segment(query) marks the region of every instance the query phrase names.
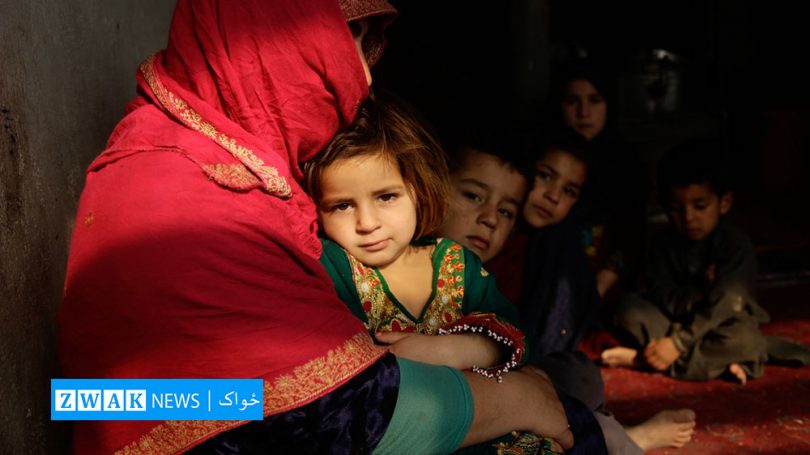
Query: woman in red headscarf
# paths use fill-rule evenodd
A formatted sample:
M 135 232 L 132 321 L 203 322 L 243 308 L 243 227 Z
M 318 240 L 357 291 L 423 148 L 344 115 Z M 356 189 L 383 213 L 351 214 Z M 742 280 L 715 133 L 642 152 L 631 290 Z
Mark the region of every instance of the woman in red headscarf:
M 179 453 L 221 435 L 233 435 L 219 442 L 244 453 L 257 433 L 265 446 L 253 450 L 296 448 L 304 452 L 369 452 L 383 441 L 386 448 L 416 442 L 391 429 L 405 396 L 441 396 L 439 385 L 407 379 L 404 363 L 373 344 L 360 322 L 343 305 L 318 260 L 320 253 L 313 201 L 301 190 L 299 163 L 315 156 L 339 129 L 349 124 L 368 93 L 370 78 L 365 61 L 374 62 L 382 50 L 382 30 L 396 12 L 383 0 L 346 1 L 326 0 L 178 0 L 167 48 L 143 62 L 138 73 L 138 95 L 109 139 L 106 150 L 91 164 L 78 210 L 60 316 L 60 355 L 65 377 L 110 378 L 263 378 L 265 422 L 201 421 L 130 421 L 76 422 L 74 448 L 77 453 Z M 535 430 L 555 424 L 563 446 L 572 443 L 561 407 L 547 380 L 537 374 L 516 372 L 502 385 L 466 373 L 458 384 L 465 411 L 434 409 L 436 419 L 453 425 L 430 450 L 446 451 L 516 429 Z M 522 403 L 538 411 L 525 416 L 500 413 L 510 403 Z M 432 367 L 409 368 L 409 378 L 444 374 Z M 354 37 L 346 22 L 358 21 Z

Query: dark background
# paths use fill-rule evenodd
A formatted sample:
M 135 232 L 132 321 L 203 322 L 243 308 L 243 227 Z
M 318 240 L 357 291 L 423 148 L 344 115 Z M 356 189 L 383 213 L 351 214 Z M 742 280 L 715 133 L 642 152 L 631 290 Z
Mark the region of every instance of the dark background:
M 389 29 L 389 47 L 374 71 L 376 87 L 390 89 L 415 104 L 440 133 L 465 123 L 496 122 L 531 125 L 548 119 L 548 95 L 560 66 L 579 54 L 608 68 L 618 84 L 618 103 L 609 107 L 610 117 L 652 170 L 663 152 L 680 142 L 711 139 L 727 155 L 738 196 L 735 214 L 765 244 L 802 243 L 808 241 L 808 216 L 802 213 L 810 200 L 810 185 L 805 175 L 810 171 L 810 108 L 810 66 L 806 61 L 810 32 L 801 2 L 777 1 L 764 2 L 721 0 L 607 1 L 575 0 L 477 2 L 392 1 L 401 14 Z M 668 80 L 668 102 L 650 106 L 649 84 L 663 72 Z M 649 57 L 651 49 L 665 49 L 678 59 L 654 66 Z M 765 230 L 764 221 L 781 220 L 787 229 Z

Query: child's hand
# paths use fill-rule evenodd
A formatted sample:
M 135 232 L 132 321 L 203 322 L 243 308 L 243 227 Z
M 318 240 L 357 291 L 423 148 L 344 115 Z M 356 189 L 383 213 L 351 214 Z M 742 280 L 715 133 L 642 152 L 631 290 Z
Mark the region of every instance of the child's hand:
M 597 290 L 600 297 L 604 297 L 608 290 L 619 280 L 619 275 L 614 271 L 610 269 L 602 269 L 596 274 Z
M 398 332 L 375 333 L 376 340 L 389 345 L 390 352 L 400 357 L 429 364 L 449 366 L 461 370 L 470 369 L 474 365 L 482 367 L 490 366 L 497 363 L 500 353 L 497 346 L 487 338 L 477 335 L 450 335 L 432 336 L 412 333 Z
M 653 368 L 658 371 L 664 371 L 677 360 L 680 354 L 671 336 L 651 341 L 647 346 L 644 352 L 644 356 L 647 363 Z

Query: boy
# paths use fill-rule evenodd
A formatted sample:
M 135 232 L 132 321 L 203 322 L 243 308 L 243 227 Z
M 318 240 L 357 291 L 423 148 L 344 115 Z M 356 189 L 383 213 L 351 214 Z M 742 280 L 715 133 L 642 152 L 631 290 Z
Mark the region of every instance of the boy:
M 527 190 L 528 181 L 519 166 L 511 157 L 493 153 L 491 148 L 479 139 L 469 145 L 459 146 L 449 164 L 451 175 L 450 208 L 446 221 L 441 230 L 441 235 L 455 240 L 478 254 L 483 262 L 487 262 L 500 252 L 520 216 Z
M 749 237 L 724 219 L 733 204 L 733 194 L 728 188 L 723 168 L 714 151 L 701 146 L 676 148 L 660 162 L 658 180 L 661 202 L 669 220 L 669 226 L 655 236 L 648 254 L 646 277 L 646 291 L 642 294 L 629 294 L 624 298 L 616 319 L 617 325 L 630 334 L 638 349 L 643 349 L 641 360 L 636 349 L 621 347 L 605 350 L 602 355 L 603 362 L 612 366 L 630 366 L 645 363 L 654 369 L 678 378 L 693 380 L 707 380 L 727 374 L 743 384 L 750 378 L 761 377 L 767 356 L 767 342 L 757 326 L 769 320 L 767 313 L 756 303 L 753 295 L 756 266 L 755 252 Z
M 515 144 L 502 145 L 504 141 L 480 136 L 452 149 L 455 153 L 450 162 L 452 188 L 450 213 L 440 233 L 459 242 L 479 254 L 498 281 L 500 290 L 514 302 L 536 302 L 521 309 L 521 319 L 530 329 L 545 323 L 555 328 L 556 336 L 548 340 L 542 330 L 530 330 L 538 336 L 532 347 L 534 353 L 531 362 L 547 372 L 558 389 L 578 398 L 592 408 L 605 437 L 609 453 L 633 454 L 662 447 L 681 447 L 691 439 L 695 424 L 695 413 L 687 409 L 662 411 L 635 427 L 623 428 L 604 408 L 603 384 L 598 368 L 584 356 L 573 352 L 577 337 L 574 330 L 565 330 L 575 325 L 560 325 L 559 316 L 552 321 L 544 317 L 553 308 L 562 310 L 575 298 L 585 297 L 585 305 L 574 305 L 585 312 L 596 292 L 593 276 L 580 246 L 577 230 L 567 226 L 555 226 L 564 221 L 576 201 L 587 174 L 586 146 L 583 138 L 568 130 L 553 130 L 543 139 L 528 167 L 514 155 L 503 151 L 516 148 Z M 511 234 L 518 218 L 525 230 Z M 542 256 L 539 267 L 528 256 Z M 529 228 L 534 228 L 534 241 L 530 241 Z M 565 351 L 550 355 L 543 354 L 560 349 Z M 530 292 L 524 292 L 524 281 Z M 531 167 L 531 173 L 523 170 Z

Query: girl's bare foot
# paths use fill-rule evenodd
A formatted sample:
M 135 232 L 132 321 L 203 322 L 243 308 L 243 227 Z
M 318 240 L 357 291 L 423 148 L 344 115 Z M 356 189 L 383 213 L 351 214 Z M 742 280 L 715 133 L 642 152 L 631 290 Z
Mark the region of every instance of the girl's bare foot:
M 741 383 L 739 384 L 745 385 L 747 381 L 747 375 L 743 368 L 738 363 L 731 363 L 728 368 L 729 373 Z
M 602 352 L 601 359 L 603 364 L 612 367 L 632 367 L 636 366 L 636 359 L 638 352 L 634 349 L 619 346 L 619 347 L 610 348 Z
M 640 447 L 645 451 L 661 448 L 672 447 L 681 447 L 691 440 L 696 425 L 694 412 L 690 409 L 682 409 L 680 410 L 665 410 L 658 413 L 640 425 L 626 428 L 628 436 Z

